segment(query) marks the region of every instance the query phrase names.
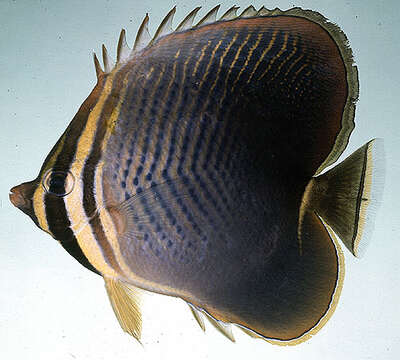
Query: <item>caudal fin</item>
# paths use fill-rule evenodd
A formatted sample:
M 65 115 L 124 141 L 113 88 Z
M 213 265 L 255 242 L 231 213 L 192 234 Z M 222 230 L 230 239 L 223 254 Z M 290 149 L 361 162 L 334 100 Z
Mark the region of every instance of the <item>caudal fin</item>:
M 335 167 L 323 174 L 314 178 L 308 185 L 303 199 L 307 204 L 308 209 L 311 207 L 336 233 L 349 250 L 357 257 L 361 257 L 364 253 L 370 239 L 374 224 L 375 216 L 381 201 L 384 183 L 384 155 L 382 139 L 374 139 L 364 145 Z

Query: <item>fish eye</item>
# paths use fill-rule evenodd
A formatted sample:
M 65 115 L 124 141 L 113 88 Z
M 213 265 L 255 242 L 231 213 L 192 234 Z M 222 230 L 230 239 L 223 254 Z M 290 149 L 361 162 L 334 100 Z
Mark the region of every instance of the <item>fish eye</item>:
M 75 181 L 74 176 L 68 171 L 61 171 L 51 170 L 46 173 L 43 179 L 43 186 L 47 193 L 55 195 L 61 197 L 68 195 L 73 189 Z

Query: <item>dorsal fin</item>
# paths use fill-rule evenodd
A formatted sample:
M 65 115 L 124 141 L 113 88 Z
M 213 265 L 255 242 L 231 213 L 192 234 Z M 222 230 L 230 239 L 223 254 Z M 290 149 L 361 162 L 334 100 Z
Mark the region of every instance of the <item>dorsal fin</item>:
M 241 7 L 235 6 L 233 6 L 227 10 L 221 17 L 219 20 L 221 21 L 224 20 L 231 20 L 236 18 L 237 16 L 237 10 Z
M 189 29 L 193 26 L 194 19 L 201 7 L 196 7 L 195 9 L 190 12 L 178 26 L 175 31 L 183 31 Z
M 240 16 L 238 17 L 245 18 L 257 16 L 257 11 L 252 5 L 248 7 L 240 14 Z
M 176 5 L 164 18 L 157 29 L 155 34 L 152 40 L 153 41 L 160 37 L 164 36 L 172 32 L 173 32 L 172 25 L 173 18 L 175 14 L 176 10 Z
M 217 5 L 212 9 L 197 23 L 195 27 L 199 27 L 199 26 L 211 23 L 216 22 L 217 14 L 220 7 L 220 5 Z
M 269 10 L 266 8 L 264 7 L 266 6 L 263 6 L 258 10 L 257 15 L 258 16 L 267 16 L 269 14 Z
M 104 73 L 103 69 L 102 69 L 98 59 L 96 53 L 93 53 L 93 57 L 95 68 L 97 79 L 99 79 Z
M 352 53 L 345 35 L 338 26 L 329 22 L 325 17 L 318 13 L 310 10 L 306 10 L 296 7 L 286 10 L 280 10 L 279 8 L 269 9 L 263 6 L 258 11 L 252 6 L 245 8 L 240 15 L 237 15 L 237 11 L 240 7 L 234 6 L 229 9 L 217 20 L 217 15 L 220 5 L 217 5 L 206 14 L 197 24 L 193 26 L 194 19 L 201 7 L 197 7 L 191 11 L 177 27 L 175 32 L 180 32 L 206 25 L 220 21 L 228 21 L 243 18 L 277 16 L 291 16 L 302 17 L 318 24 L 327 31 L 334 40 L 339 48 L 345 63 L 347 72 L 347 80 L 349 87 L 348 96 L 342 120 L 342 128 L 331 152 L 316 172 L 317 175 L 326 167 L 336 161 L 345 148 L 351 133 L 354 127 L 354 121 L 355 103 L 358 98 L 358 74 L 356 66 L 353 63 Z M 161 37 L 172 33 L 172 21 L 176 10 L 175 6 L 165 17 L 158 28 L 153 39 L 148 31 L 149 14 L 146 15 L 138 31 L 132 51 L 128 53 L 129 48 L 126 44 L 125 35 L 125 31 L 122 30 L 118 46 L 117 59 L 116 65 L 126 61 Z M 104 71 L 102 68 L 96 56 L 94 56 L 94 60 L 97 78 L 111 72 L 114 68 L 105 48 L 104 47 L 103 52 Z
M 113 66 L 111 65 L 113 62 L 113 61 L 108 54 L 108 52 L 104 44 L 102 46 L 102 54 L 104 67 L 104 71 L 107 73 L 111 72 Z
M 133 51 L 139 51 L 141 50 L 148 45 L 151 40 L 151 37 L 148 28 L 149 17 L 147 13 L 138 31 L 133 48 Z
M 126 39 L 126 33 L 125 29 L 122 29 L 120 35 L 117 48 L 117 63 L 121 63 L 127 60 L 129 57 L 131 51 L 127 44 Z

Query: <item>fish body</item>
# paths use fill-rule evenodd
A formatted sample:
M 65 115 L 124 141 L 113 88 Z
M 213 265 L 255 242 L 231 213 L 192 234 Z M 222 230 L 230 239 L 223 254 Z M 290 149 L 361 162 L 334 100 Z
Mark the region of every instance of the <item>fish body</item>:
M 335 231 L 352 253 L 358 256 L 366 243 L 365 224 L 373 204 L 379 203 L 381 141 L 369 142 L 338 166 L 320 176 L 321 171 L 337 160 L 346 146 L 353 126 L 355 104 L 358 94 L 358 76 L 345 35 L 317 13 L 296 8 L 286 11 L 248 8 L 238 17 L 234 6 L 219 21 L 214 20 L 218 8 L 213 9 L 195 26 L 190 25 L 198 9 L 189 14 L 173 33 L 168 31 L 175 9 L 170 12 L 157 30 L 155 38 L 147 44 L 147 15 L 140 29 L 132 52 L 128 51 L 124 30 L 120 38 L 116 65 L 112 68 L 106 51 L 103 47 L 104 71 L 95 56 L 97 84 L 45 161 L 37 179 L 11 189 L 11 201 L 30 216 L 39 227 L 51 235 L 84 266 L 104 277 L 110 301 L 124 330 L 139 338 L 141 325 L 138 288 L 182 298 L 187 302 L 201 325 L 201 312 L 229 338 L 234 339 L 226 324 L 235 324 L 251 334 L 280 344 L 292 344 L 306 340 L 326 322 L 335 308 L 343 282 L 343 255 L 331 229 Z

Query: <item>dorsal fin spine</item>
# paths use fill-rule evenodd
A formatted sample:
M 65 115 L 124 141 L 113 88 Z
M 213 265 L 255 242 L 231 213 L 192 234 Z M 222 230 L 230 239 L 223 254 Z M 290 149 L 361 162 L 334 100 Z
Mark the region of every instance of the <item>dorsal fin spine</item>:
M 123 62 L 128 59 L 131 51 L 127 44 L 126 39 L 126 33 L 125 29 L 122 29 L 120 35 L 117 48 L 117 63 L 119 63 Z
M 176 5 L 174 8 L 169 11 L 169 12 L 164 18 L 160 24 L 151 42 L 162 36 L 164 36 L 172 32 L 173 32 L 172 25 L 173 18 L 175 14 L 176 10 Z
M 95 52 L 93 52 L 93 57 L 95 68 L 97 79 L 99 79 L 103 74 L 104 76 L 104 72 L 102 68 Z
M 132 52 L 141 50 L 148 45 L 148 44 L 151 40 L 151 37 L 148 30 L 148 28 L 149 16 L 147 12 L 146 15 L 139 28 L 135 41 Z
M 112 70 L 113 66 L 111 65 L 113 62 L 113 61 L 108 54 L 108 52 L 104 44 L 102 46 L 102 55 L 103 59 L 104 69 L 106 73 L 110 73 Z
M 220 7 L 220 5 L 217 5 L 206 14 L 195 26 L 196 27 L 207 24 L 211 23 L 216 22 L 216 19 L 218 11 Z
M 202 8 L 200 7 L 196 7 L 195 9 L 190 12 L 178 26 L 175 31 L 183 31 L 188 29 L 192 27 L 195 17 L 200 9 Z
M 254 8 L 255 7 L 251 5 L 245 9 L 244 10 L 240 15 L 239 17 L 242 18 L 252 17 L 257 16 L 258 11 Z
M 227 10 L 220 18 L 219 21 L 227 20 L 231 20 L 237 18 L 237 10 L 241 7 L 235 6 L 233 6 Z

